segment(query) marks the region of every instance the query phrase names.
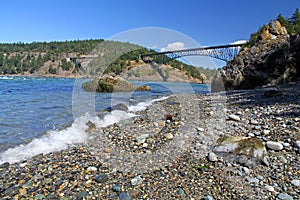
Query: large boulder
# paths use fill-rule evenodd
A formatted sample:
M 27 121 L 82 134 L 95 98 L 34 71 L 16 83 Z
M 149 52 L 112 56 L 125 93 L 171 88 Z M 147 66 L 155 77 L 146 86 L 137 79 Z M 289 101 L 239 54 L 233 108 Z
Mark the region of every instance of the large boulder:
M 246 46 L 233 61 L 229 62 L 226 66 L 221 69 L 219 69 L 212 83 L 212 91 L 216 92 L 224 90 L 247 89 L 252 89 L 260 86 L 276 86 L 277 84 L 289 82 L 299 77 L 300 73 L 300 35 L 289 35 L 284 27 L 282 27 L 278 21 L 273 21 L 264 29 L 260 36 L 260 40 L 253 46 L 248 48 Z
M 216 145 L 214 146 L 213 151 L 216 154 L 222 157 L 226 160 L 239 163 L 248 167 L 254 167 L 260 164 L 264 159 L 267 154 L 267 152 L 263 143 L 263 142 L 255 138 L 243 137 L 235 137 L 229 136 L 227 137 L 223 137 L 219 138 Z
M 142 86 L 138 87 L 132 84 L 124 79 L 120 77 L 117 77 L 105 76 L 98 79 L 95 79 L 87 82 L 82 85 L 83 89 L 90 92 L 104 92 L 108 93 L 117 92 L 128 92 L 138 90 L 142 91 L 145 90 L 151 90 L 150 86 Z

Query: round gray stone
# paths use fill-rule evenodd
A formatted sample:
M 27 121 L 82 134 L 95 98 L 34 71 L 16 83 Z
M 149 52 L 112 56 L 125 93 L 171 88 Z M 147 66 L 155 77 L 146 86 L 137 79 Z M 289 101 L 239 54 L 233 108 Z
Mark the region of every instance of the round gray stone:
M 259 183 L 259 179 L 255 178 L 249 178 L 249 177 L 245 180 L 250 183 L 255 183 L 255 184 Z
M 277 197 L 278 200 L 293 200 L 293 198 L 289 195 L 285 193 L 280 193 Z
M 208 159 L 210 162 L 214 162 L 218 161 L 218 159 L 215 153 L 211 152 L 208 154 Z
M 143 181 L 141 177 L 139 176 L 137 176 L 131 180 L 131 183 L 133 186 L 142 184 Z
M 98 183 L 103 183 L 107 181 L 108 181 L 108 176 L 104 174 L 100 174 L 98 175 L 93 179 Z
M 291 184 L 297 187 L 300 187 L 300 180 L 295 179 L 291 181 Z
M 133 200 L 133 199 L 130 194 L 126 193 L 127 192 L 123 192 L 119 195 L 119 199 L 122 200 Z
M 279 151 L 283 149 L 283 145 L 281 143 L 273 141 L 268 141 L 267 140 L 266 145 L 269 149 Z

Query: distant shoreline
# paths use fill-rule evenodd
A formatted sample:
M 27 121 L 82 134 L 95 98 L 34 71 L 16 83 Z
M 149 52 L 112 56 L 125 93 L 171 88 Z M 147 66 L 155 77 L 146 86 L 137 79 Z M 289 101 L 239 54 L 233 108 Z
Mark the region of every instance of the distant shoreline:
M 39 78 L 54 78 L 71 79 L 92 79 L 95 77 L 81 76 L 62 76 L 56 75 L 58 76 L 48 75 L 31 75 L 27 74 L 25 75 L 15 74 L 13 75 L 0 75 L 0 77 L 22 77 Z M 171 81 L 167 81 L 167 83 L 185 83 L 205 85 L 210 85 L 210 83 L 205 83 L 189 82 Z M 130 80 L 130 79 L 127 81 L 134 82 L 156 82 L 158 83 L 163 81 L 158 81 L 152 80 L 154 81 L 137 80 Z

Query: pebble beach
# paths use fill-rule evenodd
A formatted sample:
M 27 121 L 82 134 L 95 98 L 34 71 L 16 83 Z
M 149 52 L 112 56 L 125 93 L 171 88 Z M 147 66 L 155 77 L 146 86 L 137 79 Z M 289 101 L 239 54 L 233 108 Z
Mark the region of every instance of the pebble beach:
M 89 137 L 84 144 L 69 147 L 68 149 L 43 155 L 37 155 L 31 159 L 11 164 L 5 163 L 0 166 L 0 199 L 7 199 L 162 199 L 204 199 L 208 200 L 219 199 L 300 199 L 300 81 L 274 87 L 249 90 L 241 90 L 204 95 L 179 93 L 161 101 L 157 101 L 145 110 L 135 112 L 135 117 L 120 122 L 106 127 L 98 127 L 91 122 L 87 126 Z M 256 166 L 246 166 L 237 162 L 229 161 L 213 152 L 213 148 L 216 144 L 219 137 L 225 136 L 255 138 L 265 145 L 267 154 L 264 160 Z

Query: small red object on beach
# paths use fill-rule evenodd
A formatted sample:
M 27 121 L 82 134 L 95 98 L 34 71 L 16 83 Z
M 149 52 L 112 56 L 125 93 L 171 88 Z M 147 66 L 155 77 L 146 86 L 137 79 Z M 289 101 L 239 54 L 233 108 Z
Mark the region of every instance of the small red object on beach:
M 172 121 L 173 119 L 172 115 L 170 114 L 166 114 L 165 117 L 166 115 L 166 120 L 168 120 Z

